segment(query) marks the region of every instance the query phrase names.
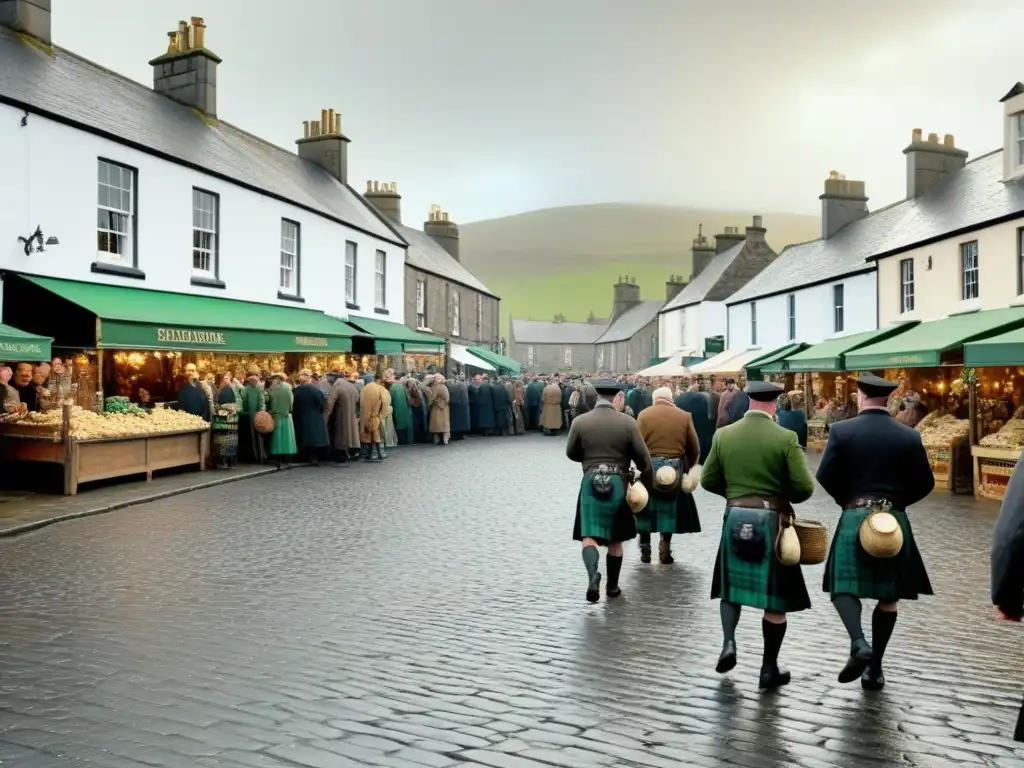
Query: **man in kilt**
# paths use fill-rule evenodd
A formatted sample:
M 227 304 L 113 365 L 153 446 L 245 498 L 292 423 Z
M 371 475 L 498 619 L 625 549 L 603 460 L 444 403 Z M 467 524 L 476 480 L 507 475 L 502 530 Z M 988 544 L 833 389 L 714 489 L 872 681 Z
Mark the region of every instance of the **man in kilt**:
M 864 690 L 880 690 L 884 685 L 882 659 L 896 622 L 898 600 L 933 594 L 924 563 L 917 548 L 906 509 L 926 497 L 934 489 L 934 477 L 919 432 L 894 420 L 887 407 L 888 397 L 899 385 L 866 373 L 858 378 L 858 416 L 833 424 L 817 473 L 817 480 L 843 509 L 832 543 L 823 578 L 823 590 L 829 593 L 851 639 L 850 655 L 838 678 L 842 684 L 860 679 Z M 895 517 L 902 532 L 902 547 L 896 556 L 883 558 L 871 556 L 861 544 L 860 526 L 875 511 L 887 511 Z M 872 646 L 865 640 L 861 620 L 861 598 L 878 600 L 872 616 Z
M 751 382 L 746 389 L 751 408 L 735 423 L 716 431 L 700 482 L 710 492 L 727 498 L 722 534 L 713 577 L 711 598 L 721 598 L 720 613 L 725 641 L 715 670 L 722 674 L 734 668 L 737 661 L 735 631 L 743 605 L 762 610 L 763 657 L 758 686 L 765 690 L 790 683 L 790 672 L 779 670 L 778 657 L 787 629 L 787 613 L 809 609 L 810 603 L 800 565 L 784 566 L 775 554 L 780 527 L 790 525 L 793 503 L 805 502 L 814 492 L 814 483 L 795 433 L 778 426 L 773 420 L 777 399 L 784 388 L 765 382 Z
M 600 598 L 599 546 L 607 546 L 607 597 L 614 598 L 621 594 L 618 582 L 623 560 L 622 542 L 636 537 L 636 527 L 632 512 L 626 500 L 626 491 L 631 479 L 631 463 L 635 463 L 645 483 L 650 481 L 652 467 L 649 453 L 635 421 L 614 408 L 612 401 L 623 385 L 613 380 L 597 380 L 592 383 L 599 399 L 593 409 L 573 420 L 567 437 L 566 454 L 569 459 L 582 464 L 583 475 L 577 500 L 573 539 L 582 542 L 582 558 L 588 574 L 587 600 L 593 604 Z
M 682 477 L 699 461 L 700 445 L 691 414 L 676 407 L 671 390 L 667 387 L 661 387 L 653 391 L 653 405 L 643 410 L 636 422 L 651 455 L 654 475 L 649 491 L 649 501 L 646 508 L 636 516 L 637 529 L 640 534 L 641 563 L 651 563 L 651 533 L 660 533 L 659 560 L 662 564 L 672 564 L 671 542 L 673 534 L 699 533 L 701 529 L 698 513 L 692 494 L 682 490 Z

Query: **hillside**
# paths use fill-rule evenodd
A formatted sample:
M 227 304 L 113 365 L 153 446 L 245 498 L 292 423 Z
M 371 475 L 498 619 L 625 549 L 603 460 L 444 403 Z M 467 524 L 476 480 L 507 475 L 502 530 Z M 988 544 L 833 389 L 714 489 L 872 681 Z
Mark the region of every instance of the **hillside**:
M 690 246 L 700 223 L 709 237 L 727 226 L 743 227 L 750 223 L 753 213 L 704 210 L 694 208 L 623 204 L 599 204 L 546 209 L 461 225 L 461 261 L 492 290 L 502 297 L 502 334 L 508 334 L 508 316 L 548 319 L 561 312 L 569 319 L 584 320 L 591 311 L 598 316 L 607 317 L 611 305 L 612 287 L 619 275 L 636 276 L 643 298 L 664 298 L 666 280 L 671 273 L 690 275 Z M 789 244 L 818 238 L 820 227 L 818 217 L 766 212 L 763 217 L 767 240 L 777 252 Z

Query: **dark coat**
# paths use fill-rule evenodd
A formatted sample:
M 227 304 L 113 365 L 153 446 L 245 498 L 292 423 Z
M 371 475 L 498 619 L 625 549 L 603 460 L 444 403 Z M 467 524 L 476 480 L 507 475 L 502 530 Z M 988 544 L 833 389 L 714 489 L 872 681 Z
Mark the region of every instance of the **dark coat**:
M 884 498 L 891 501 L 896 508 L 903 510 L 927 497 L 934 487 L 934 476 L 919 432 L 897 422 L 886 410 L 868 409 L 853 418 L 833 424 L 817 472 L 817 480 L 840 506 L 862 497 Z
M 292 414 L 297 445 L 300 450 L 326 448 L 331 444 L 324 416 L 324 410 L 328 399 L 319 387 L 311 383 L 297 385 L 293 394 Z
M 608 403 L 602 403 L 586 414 L 574 420 L 571 425 L 566 443 L 566 455 L 570 460 L 581 463 L 584 473 L 589 467 L 599 464 L 610 464 L 626 470 L 631 462 L 635 464 L 646 484 L 650 482 L 652 471 L 651 457 L 636 422 L 628 416 L 617 411 Z
M 572 387 L 564 384 L 560 384 L 561 390 L 561 409 L 563 413 L 570 409 L 569 402 L 573 391 Z
M 511 404 L 509 400 L 507 391 L 504 384 L 499 383 L 492 385 L 494 408 L 494 412 L 495 428 L 499 430 L 507 429 L 509 425 L 509 409 Z
M 540 425 L 540 416 L 542 405 L 542 396 L 544 385 L 539 381 L 534 379 L 526 386 L 524 396 L 524 417 L 526 428 L 530 430 L 538 429 Z
M 204 418 L 207 422 L 211 421 L 210 401 L 202 387 L 196 382 L 187 382 L 182 387 L 178 395 L 178 409 L 187 413 Z
M 640 387 L 638 397 L 638 407 L 634 407 L 634 414 L 637 418 L 646 408 L 653 406 L 653 390 L 649 387 Z
M 737 389 L 726 408 L 726 412 L 727 424 L 734 424 L 738 422 L 749 409 L 750 399 L 746 392 Z
M 598 399 L 598 395 L 596 390 L 590 383 L 586 383 L 581 387 L 575 410 L 575 417 L 588 412 L 595 407 Z
M 700 449 L 699 463 L 703 464 L 709 453 L 715 430 L 714 421 L 710 414 L 711 403 L 708 394 L 703 392 L 684 392 L 676 397 L 674 402 L 678 408 L 687 412 L 691 415 L 698 438 Z
M 492 430 L 497 428 L 495 420 L 495 388 L 490 382 L 484 382 L 479 386 L 477 398 L 478 407 L 477 411 L 478 425 L 478 429 L 485 430 Z
M 455 382 L 447 384 L 450 396 L 449 408 L 450 412 L 450 433 L 465 433 L 471 430 L 471 421 L 467 387 L 464 383 Z
M 777 419 L 779 425 L 796 433 L 801 447 L 806 448 L 808 435 L 806 416 L 803 410 L 798 409 L 796 410 L 779 410 L 777 413 Z
M 467 386 L 467 400 L 469 409 L 470 427 L 470 431 L 475 432 L 479 429 L 479 384 L 472 383 Z
M 1019 472 L 1015 469 L 1007 486 L 993 533 L 991 556 L 991 601 L 1011 618 L 1024 617 L 1024 471 Z

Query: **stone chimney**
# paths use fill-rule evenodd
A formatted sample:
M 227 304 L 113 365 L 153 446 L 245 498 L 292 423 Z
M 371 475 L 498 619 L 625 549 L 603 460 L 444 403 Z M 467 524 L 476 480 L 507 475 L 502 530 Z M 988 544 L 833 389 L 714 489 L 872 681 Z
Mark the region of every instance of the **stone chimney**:
M 666 301 L 670 301 L 684 289 L 688 283 L 683 277 L 682 275 L 670 275 L 668 280 L 666 283 Z
M 0 25 L 8 27 L 15 31 L 35 38 L 47 45 L 51 44 L 51 0 L 0 0 Z
M 725 226 L 722 233 L 715 235 L 715 244 L 716 254 L 720 254 L 746 239 L 746 234 L 740 231 L 738 227 L 732 226 Z
M 347 147 L 351 140 L 342 134 L 341 113 L 331 109 L 322 111 L 319 121 L 303 121 L 303 138 L 296 140 L 299 158 L 320 166 L 340 182 L 347 185 Z
M 746 227 L 745 232 L 745 241 L 752 243 L 761 243 L 765 242 L 765 237 L 766 229 L 763 227 L 761 214 L 752 216 L 752 225 Z
M 697 277 L 710 263 L 716 254 L 716 248 L 702 232 L 702 224 L 699 224 L 698 236 L 693 239 L 692 247 L 691 251 L 692 255 L 692 263 L 691 280 Z
M 450 220 L 448 212 L 443 212 L 439 205 L 432 205 L 427 220 L 423 226 L 424 232 L 430 236 L 444 248 L 456 261 L 460 261 L 460 251 L 459 247 L 460 239 L 458 226 Z
M 821 238 L 827 240 L 847 225 L 865 216 L 870 212 L 867 205 L 868 199 L 865 194 L 865 182 L 849 180 L 843 175 L 832 170 L 825 182 L 824 193 L 818 197 L 822 202 L 821 227 Z
M 221 59 L 205 47 L 205 23 L 201 17 L 191 17 L 190 23 L 179 20 L 177 30 L 167 33 L 168 47 L 166 53 L 148 62 L 153 66 L 154 86 L 155 91 L 204 114 L 215 117 L 217 113 L 216 92 L 216 69 Z
M 930 133 L 926 141 L 922 139 L 922 129 L 913 129 L 911 143 L 902 151 L 906 156 L 907 182 L 907 199 L 918 198 L 948 175 L 963 168 L 967 162 L 968 153 L 955 147 L 954 135 L 945 134 L 943 141 L 939 142 L 938 134 Z
M 617 318 L 624 312 L 640 303 L 640 289 L 636 282 L 636 277 L 626 277 L 620 276 L 613 290 L 613 307 L 611 321 L 613 321 Z
M 396 182 L 367 181 L 364 196 L 379 212 L 393 223 L 399 225 L 401 224 L 401 197 L 398 192 Z

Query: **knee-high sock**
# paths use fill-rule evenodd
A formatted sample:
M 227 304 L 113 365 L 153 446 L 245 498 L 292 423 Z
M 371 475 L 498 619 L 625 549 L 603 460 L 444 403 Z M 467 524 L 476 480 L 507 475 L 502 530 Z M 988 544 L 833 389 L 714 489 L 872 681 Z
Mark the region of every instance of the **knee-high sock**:
M 879 670 L 888 643 L 894 630 L 898 613 L 883 611 L 876 607 L 872 615 L 872 641 L 873 657 L 872 666 Z
M 582 549 L 582 558 L 588 574 L 588 577 L 592 579 L 598 571 L 599 559 L 599 551 L 597 547 L 593 546 L 587 546 Z
M 607 572 L 608 576 L 607 583 L 607 587 L 611 589 L 617 586 L 623 562 L 623 556 L 614 556 L 607 553 L 606 558 Z
M 740 617 L 741 605 L 724 601 L 720 601 L 720 615 L 724 639 L 725 642 L 735 641 L 735 631 Z
M 776 665 L 778 660 L 778 655 L 780 650 L 786 633 L 787 623 L 776 624 L 763 619 L 762 622 L 762 630 L 764 643 L 763 658 L 763 666 Z
M 850 594 L 841 594 L 834 596 L 832 601 L 849 635 L 851 642 L 864 638 L 861 619 L 862 611 L 862 605 L 860 599 Z
M 672 540 L 673 533 L 661 533 L 661 539 L 664 544 L 667 548 L 670 544 Z
M 643 545 L 650 546 L 651 542 L 651 534 L 646 532 L 642 532 L 639 534 L 640 544 Z

